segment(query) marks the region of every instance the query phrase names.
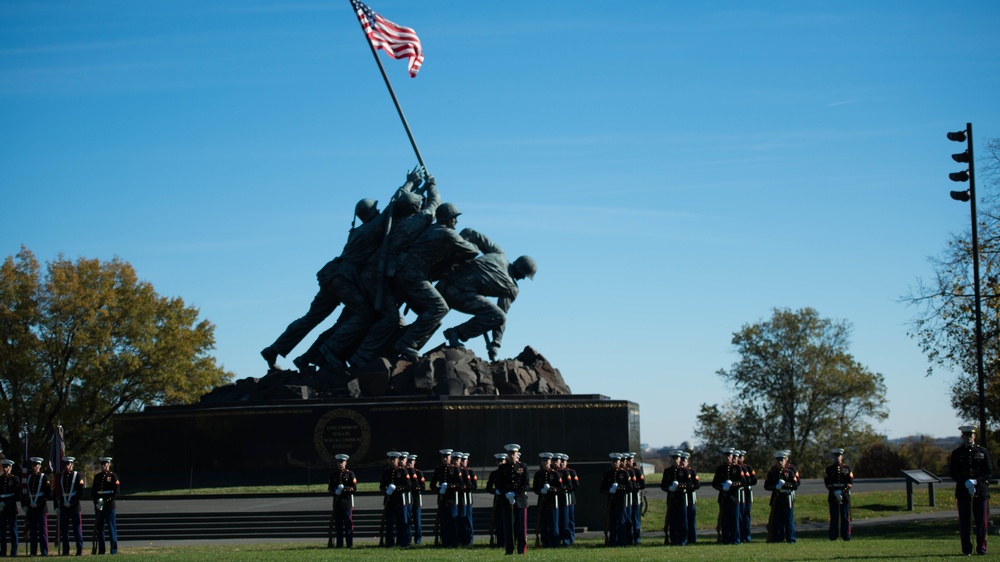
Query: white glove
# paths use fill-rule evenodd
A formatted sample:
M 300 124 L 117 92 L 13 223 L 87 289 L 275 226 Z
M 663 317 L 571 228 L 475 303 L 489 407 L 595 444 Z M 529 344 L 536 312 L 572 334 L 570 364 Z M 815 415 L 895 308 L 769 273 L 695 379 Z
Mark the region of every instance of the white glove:
M 35 508 L 37 507 L 37 503 L 35 502 L 31 502 L 30 505 L 31 508 Z
M 967 490 L 970 495 L 975 495 L 976 480 L 970 479 L 966 481 L 965 486 Z
M 726 480 L 722 485 L 722 489 L 723 491 L 727 491 L 731 488 L 732 484 L 732 480 Z
M 343 484 L 339 484 L 335 490 L 335 495 L 341 495 L 344 489 L 344 485 Z
M 501 496 L 501 492 L 497 489 L 496 491 L 495 489 L 495 495 L 499 496 L 500 494 Z
M 618 488 L 618 483 L 616 482 L 612 484 L 609 491 L 611 492 L 609 493 L 616 493 L 616 492 Z
M 677 481 L 673 481 L 669 487 L 670 488 L 668 488 L 670 492 L 674 492 L 678 488 L 679 484 Z
M 545 483 L 541 489 L 541 494 L 547 494 L 550 489 L 550 485 L 547 483 Z
M 70 501 L 66 500 L 63 503 L 64 507 L 69 508 L 71 504 Z M 1 507 L 0 509 L 2 509 Z
M 396 488 L 395 484 L 390 484 L 386 489 L 386 495 L 392 495 L 394 492 Z
M 510 491 L 505 494 L 505 496 L 511 505 L 515 505 L 515 496 L 514 492 Z
M 837 490 L 833 492 L 833 493 L 838 503 L 842 502 L 843 498 L 842 492 L 841 490 Z
M 445 482 L 446 483 L 442 483 L 439 489 L 439 494 L 445 494 L 447 490 L 448 486 L 449 485 Z
M 777 488 L 779 489 L 783 488 L 786 482 L 784 479 L 780 479 L 777 483 Z

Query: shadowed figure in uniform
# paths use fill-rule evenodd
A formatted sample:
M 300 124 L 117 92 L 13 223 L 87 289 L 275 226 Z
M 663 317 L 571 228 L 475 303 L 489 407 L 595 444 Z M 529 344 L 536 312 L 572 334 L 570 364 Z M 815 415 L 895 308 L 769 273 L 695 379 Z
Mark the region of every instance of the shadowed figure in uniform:
M 987 539 L 989 519 L 988 490 L 989 481 L 992 476 L 992 466 L 988 452 L 984 447 L 975 444 L 976 430 L 974 426 L 969 425 L 960 427 L 962 444 L 952 452 L 949 463 L 950 476 L 956 483 L 955 496 L 959 514 L 959 521 L 962 552 L 965 556 L 974 553 L 981 555 L 987 554 Z M 975 544 L 971 541 L 974 529 Z
M 401 261 L 410 247 L 433 222 L 437 208 L 442 204 L 434 176 L 426 175 L 426 190 L 422 199 L 416 194 L 408 194 L 395 203 L 399 217 L 393 221 L 392 227 L 378 252 L 370 258 L 361 273 L 361 281 L 374 307 L 376 319 L 369 327 L 360 344 L 349 359 L 352 366 L 364 367 L 378 357 L 393 339 L 404 322 L 399 310 L 401 302 L 394 293 L 392 279 L 396 274 Z M 328 357 L 328 352 L 337 350 L 323 350 Z
M 461 237 L 478 248 L 482 255 L 459 266 L 447 274 L 437 285 L 437 289 L 449 307 L 460 312 L 472 315 L 466 322 L 445 330 L 444 334 L 450 347 L 463 347 L 461 342 L 467 341 L 493 330 L 487 349 L 490 361 L 496 360 L 505 329 L 506 315 L 519 292 L 518 281 L 527 277 L 532 279 L 537 271 L 537 263 L 528 256 L 521 256 L 512 263 L 508 262 L 503 250 L 486 236 L 470 228 L 462 229 Z M 495 304 L 490 298 L 498 299 Z
M 379 246 L 385 231 L 385 222 L 388 218 L 387 213 L 377 213 L 377 202 L 364 198 L 355 206 L 355 215 L 363 221 L 362 227 L 352 228 L 342 254 L 325 265 L 317 274 L 319 290 L 305 315 L 289 324 L 285 330 L 275 341 L 260 352 L 270 369 L 274 369 L 278 355 L 286 357 L 314 328 L 328 317 L 343 302 L 354 312 L 362 311 L 366 314 L 371 305 L 363 306 L 360 302 L 362 295 L 357 289 L 359 271 Z M 309 350 L 294 362 L 301 372 L 309 365 L 319 362 L 320 347 L 331 331 L 327 330 Z M 419 187 L 421 172 L 419 167 L 408 173 L 406 183 L 397 190 L 394 200 L 404 196 Z M 363 322 L 369 316 L 363 316 L 352 321 Z M 346 319 L 354 318 L 353 314 Z
M 420 236 L 398 260 L 399 265 L 393 278 L 393 286 L 400 296 L 418 315 L 415 321 L 402 332 L 394 347 L 405 359 L 414 360 L 419 356 L 419 351 L 437 329 L 449 309 L 444 299 L 431 282 L 440 278 L 441 272 L 449 270 L 454 266 L 475 258 L 479 252 L 476 247 L 461 237 L 455 229 L 460 213 L 455 204 L 445 203 L 436 209 L 436 222 L 425 230 Z

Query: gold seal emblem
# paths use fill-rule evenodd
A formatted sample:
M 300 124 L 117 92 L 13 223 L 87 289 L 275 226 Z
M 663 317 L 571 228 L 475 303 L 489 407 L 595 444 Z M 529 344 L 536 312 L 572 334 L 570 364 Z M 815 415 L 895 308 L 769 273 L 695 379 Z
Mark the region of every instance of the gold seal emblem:
M 331 464 L 335 464 L 335 454 L 346 453 L 353 459 L 363 459 L 369 448 L 371 441 L 371 429 L 366 419 L 354 410 L 340 408 L 327 412 L 318 420 L 314 431 L 314 443 L 316 451 L 323 460 Z

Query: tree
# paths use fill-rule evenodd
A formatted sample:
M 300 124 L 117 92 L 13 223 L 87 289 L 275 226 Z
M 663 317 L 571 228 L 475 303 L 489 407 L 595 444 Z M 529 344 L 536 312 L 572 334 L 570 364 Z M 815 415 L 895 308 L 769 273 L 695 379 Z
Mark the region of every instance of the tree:
M 862 449 L 853 468 L 854 473 L 857 478 L 899 477 L 902 470 L 907 469 L 907 462 L 897 448 L 883 441 L 879 441 L 870 444 Z
M 35 255 L 23 246 L 17 256 L 8 256 L 0 269 L 0 407 L 4 412 L 3 429 L 14 442 L 23 424 L 27 422 L 32 453 L 47 457 L 50 439 L 57 424 L 64 425 L 67 452 L 78 457 L 95 456 L 110 450 L 113 414 L 138 411 L 147 405 L 188 403 L 232 377 L 206 353 L 214 347 L 214 325 L 198 318 L 198 309 L 185 306 L 183 299 L 160 297 L 149 283 L 139 280 L 131 265 L 117 258 L 109 262 L 82 259 L 72 262 L 61 256 L 47 264 L 44 276 Z
M 951 451 L 944 448 L 936 443 L 934 438 L 924 435 L 917 435 L 904 440 L 900 445 L 900 449 L 906 461 L 907 468 L 912 469 L 922 468 L 938 475 L 947 475 Z
M 969 230 L 950 239 L 940 255 L 929 259 L 934 271 L 932 279 L 922 280 L 901 300 L 919 309 L 911 324 L 909 335 L 916 340 L 931 363 L 926 374 L 931 375 L 936 367 L 956 371 L 958 375 L 951 388 L 951 404 L 962 418 L 978 421 L 978 378 L 976 370 L 974 291 L 971 226 Z M 984 157 L 977 164 L 977 180 L 982 180 L 978 190 L 983 196 L 983 204 L 977 208 L 980 263 L 984 371 L 988 374 L 997 372 L 1000 367 L 1000 288 L 1000 166 L 1000 138 L 986 142 Z M 992 376 L 985 376 L 985 389 L 987 425 L 997 426 L 1000 422 L 1000 380 Z
M 844 447 L 854 452 L 878 438 L 868 421 L 887 418 L 884 380 L 882 375 L 868 370 L 848 353 L 850 323 L 821 318 L 814 309 L 805 308 L 800 310 L 775 309 L 771 320 L 745 325 L 731 340 L 742 358 L 729 369 L 716 372 L 736 391 L 731 401 L 722 406 L 702 404 L 696 432 L 709 450 L 730 446 L 746 450 L 755 462 L 770 458 L 776 449 L 790 449 L 792 459 L 804 476 L 816 476 L 828 462 L 830 447 Z

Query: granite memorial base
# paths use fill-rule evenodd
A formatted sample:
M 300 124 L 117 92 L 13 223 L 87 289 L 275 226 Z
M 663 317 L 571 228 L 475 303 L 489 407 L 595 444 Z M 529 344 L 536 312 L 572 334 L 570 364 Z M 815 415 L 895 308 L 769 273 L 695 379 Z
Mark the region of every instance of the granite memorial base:
M 404 450 L 418 455 L 417 466 L 427 477 L 440 462 L 438 451 L 445 447 L 469 453 L 482 487 L 495 465 L 494 455 L 508 443 L 521 444 L 523 460 L 535 474 L 539 452 L 565 452 L 580 476 L 581 488 L 578 494 L 577 524 L 597 531 L 604 528 L 606 499 L 598 490 L 602 474 L 610 467 L 609 452 L 639 450 L 639 405 L 598 395 L 527 395 L 519 396 L 447 396 L 301 401 L 160 407 L 150 407 L 140 413 L 118 415 L 114 419 L 115 468 L 129 492 L 228 486 L 311 484 L 323 491 L 336 454 L 350 454 L 349 466 L 358 474 L 359 481 L 377 481 L 386 463 L 385 452 Z

